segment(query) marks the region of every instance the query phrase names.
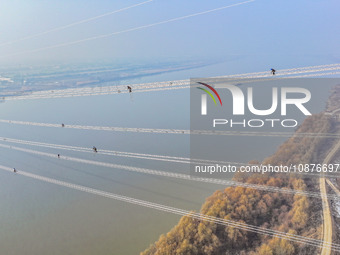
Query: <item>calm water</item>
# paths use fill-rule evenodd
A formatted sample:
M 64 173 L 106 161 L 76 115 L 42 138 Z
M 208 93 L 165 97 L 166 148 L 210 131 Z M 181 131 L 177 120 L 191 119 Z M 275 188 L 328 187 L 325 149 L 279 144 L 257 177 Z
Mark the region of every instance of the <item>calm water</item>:
M 0 171 L 0 253 L 8 255 L 31 254 L 37 255 L 56 254 L 137 254 L 146 248 L 162 234 L 170 230 L 179 220 L 178 216 L 112 200 L 29 179 L 29 178 Z M 189 91 L 175 91 L 117 95 L 107 96 L 6 102 L 0 105 L 0 118 L 16 120 L 57 123 L 130 127 L 163 128 L 189 128 Z M 0 148 L 0 164 L 45 176 L 102 190 L 190 210 L 198 210 L 205 199 L 221 186 L 197 183 L 158 177 L 142 174 L 43 157 L 7 149 Z M 189 157 L 189 137 L 180 135 L 145 134 L 47 128 L 0 124 L 0 135 L 5 137 L 78 146 L 93 147 L 114 150 Z M 155 162 L 147 160 L 122 158 L 17 145 L 24 147 L 88 159 L 176 172 L 189 173 L 189 166 L 173 163 Z M 283 140 L 283 138 L 265 138 L 266 146 L 260 151 L 255 148 L 262 138 L 255 138 L 239 139 L 239 145 L 243 154 L 239 156 L 245 162 L 251 159 L 260 159 L 271 154 Z M 315 111 L 323 109 L 330 85 L 318 89 L 320 98 L 313 106 Z M 252 144 L 245 148 L 244 143 Z

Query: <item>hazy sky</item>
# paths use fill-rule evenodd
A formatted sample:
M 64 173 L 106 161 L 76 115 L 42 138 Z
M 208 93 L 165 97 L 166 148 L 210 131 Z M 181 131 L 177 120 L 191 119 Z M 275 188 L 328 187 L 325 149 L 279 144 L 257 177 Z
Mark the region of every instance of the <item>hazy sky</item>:
M 29 53 L 25 52 L 45 47 L 132 28 L 203 11 L 241 2 L 234 0 L 155 0 L 150 3 L 90 22 L 82 24 L 29 39 L 0 46 L 0 64 L 10 63 L 14 64 L 54 62 L 73 62 L 107 60 L 139 60 L 137 61 L 150 60 L 201 58 L 209 58 L 239 56 L 254 60 L 268 59 L 268 61 L 292 61 L 292 59 L 305 59 L 306 65 L 310 62 L 318 64 L 340 62 L 339 34 L 340 18 L 339 14 L 340 4 L 339 0 L 261 0 L 207 14 L 152 27 L 68 46 Z M 142 2 L 134 0 L 71 0 L 3 0 L 0 4 L 0 44 L 16 40 L 28 36 Z

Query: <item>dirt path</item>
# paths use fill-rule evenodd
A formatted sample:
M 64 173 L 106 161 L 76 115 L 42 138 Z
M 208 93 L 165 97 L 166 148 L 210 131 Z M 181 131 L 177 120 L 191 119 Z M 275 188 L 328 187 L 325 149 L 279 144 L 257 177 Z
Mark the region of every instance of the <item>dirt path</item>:
M 332 244 L 333 231 L 332 228 L 332 220 L 331 213 L 328 200 L 326 196 L 322 196 L 323 218 L 323 228 L 322 239 L 324 243 L 327 242 L 328 244 Z M 329 164 L 333 158 L 340 148 L 340 141 L 337 142 L 337 143 L 328 154 L 325 159 L 323 163 L 324 164 Z M 321 194 L 325 194 L 327 195 L 326 183 L 326 179 L 322 176 L 321 178 L 320 176 L 320 192 Z M 321 255 L 330 255 L 331 253 L 331 249 L 327 248 L 324 244 L 321 249 Z

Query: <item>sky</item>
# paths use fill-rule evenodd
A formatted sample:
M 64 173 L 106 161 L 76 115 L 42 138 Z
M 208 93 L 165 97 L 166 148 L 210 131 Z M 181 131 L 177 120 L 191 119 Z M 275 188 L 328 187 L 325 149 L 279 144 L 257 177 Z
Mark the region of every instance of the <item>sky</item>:
M 144 61 L 181 60 L 194 59 L 226 59 L 245 58 L 244 65 L 265 61 L 288 67 L 294 60 L 303 65 L 340 63 L 339 33 L 340 19 L 338 12 L 340 5 L 339 0 L 260 0 L 206 14 L 138 30 L 66 46 L 41 50 L 42 48 L 133 28 L 242 2 L 244 0 L 211 0 L 207 1 L 193 0 L 155 0 L 140 6 L 92 21 L 32 38 L 15 42 L 16 40 L 45 31 L 143 2 L 134 0 L 101 1 L 89 0 L 48 0 L 3 0 L 0 4 L 0 64 L 22 64 L 112 61 L 134 61 L 140 63 Z

